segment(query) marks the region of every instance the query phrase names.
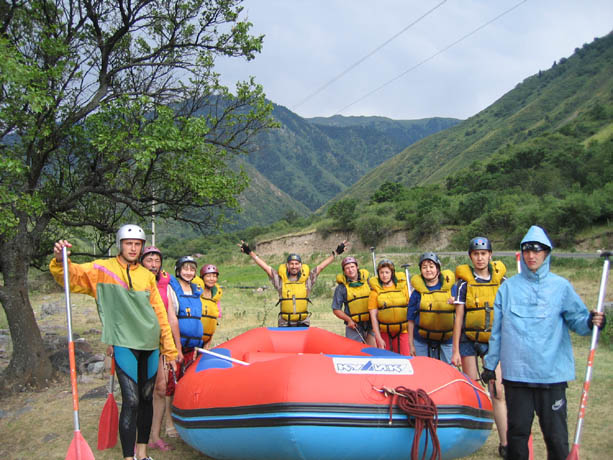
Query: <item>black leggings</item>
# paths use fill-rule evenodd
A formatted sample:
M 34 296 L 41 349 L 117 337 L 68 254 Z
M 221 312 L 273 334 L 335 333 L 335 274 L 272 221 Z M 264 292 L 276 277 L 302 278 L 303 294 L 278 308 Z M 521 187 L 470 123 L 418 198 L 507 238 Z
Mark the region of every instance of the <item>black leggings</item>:
M 148 443 L 151 429 L 153 411 L 152 398 L 156 375 L 147 380 L 147 369 L 148 359 L 152 351 L 138 350 L 131 350 L 137 362 L 138 370 L 137 383 L 130 377 L 117 365 L 116 371 L 122 395 L 122 405 L 119 420 L 119 433 L 124 457 L 133 457 L 136 437 L 138 431 L 138 443 Z

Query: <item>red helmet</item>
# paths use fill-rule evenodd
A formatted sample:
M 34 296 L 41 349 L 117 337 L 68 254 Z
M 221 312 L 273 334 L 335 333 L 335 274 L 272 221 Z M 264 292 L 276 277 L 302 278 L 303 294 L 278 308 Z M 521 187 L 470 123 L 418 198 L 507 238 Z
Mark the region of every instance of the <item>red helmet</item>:
M 202 266 L 200 271 L 200 275 L 203 279 L 206 274 L 214 273 L 218 275 L 219 277 L 219 272 L 216 266 L 211 264 L 207 264 L 203 266 Z
M 358 261 L 352 256 L 348 256 L 344 258 L 341 263 L 342 268 L 344 269 L 345 265 L 352 263 L 353 263 L 357 266 L 359 266 Z
M 146 255 L 151 254 L 158 254 L 160 258 L 160 262 L 161 260 L 162 262 L 163 258 L 161 251 L 156 247 L 154 246 L 148 246 L 144 248 L 140 258 L 141 263 L 142 261 Z

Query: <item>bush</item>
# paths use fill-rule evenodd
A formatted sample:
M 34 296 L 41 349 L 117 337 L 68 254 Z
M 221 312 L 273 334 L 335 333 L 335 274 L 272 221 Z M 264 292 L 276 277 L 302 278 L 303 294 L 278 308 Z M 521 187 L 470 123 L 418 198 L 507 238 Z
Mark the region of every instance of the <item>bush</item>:
M 345 198 L 347 199 L 340 200 L 331 205 L 327 212 L 328 216 L 334 219 L 334 226 L 338 229 L 346 231 L 350 231 L 354 228 L 355 212 L 359 200 L 352 198 Z
M 357 219 L 355 225 L 355 229 L 358 236 L 365 246 L 377 246 L 380 241 L 390 233 L 394 226 L 395 222 L 393 218 L 373 215 L 365 215 Z
M 374 203 L 393 202 L 402 200 L 407 189 L 401 184 L 388 181 L 385 181 L 375 192 L 371 197 L 370 202 Z

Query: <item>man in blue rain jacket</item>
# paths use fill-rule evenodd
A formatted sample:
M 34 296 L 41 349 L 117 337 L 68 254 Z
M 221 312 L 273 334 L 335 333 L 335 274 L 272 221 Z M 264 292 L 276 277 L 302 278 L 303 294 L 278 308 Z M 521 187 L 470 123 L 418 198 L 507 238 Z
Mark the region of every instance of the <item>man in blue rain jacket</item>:
M 589 311 L 568 280 L 550 272 L 550 254 L 553 246 L 544 229 L 533 225 L 521 241 L 521 273 L 511 278 L 499 288 L 494 304 L 494 319 L 488 352 L 484 360 L 484 371 L 482 375 L 484 381 L 495 378 L 494 370 L 500 361 L 508 413 L 508 459 L 529 459 L 528 442 L 535 411 L 538 416 L 546 445 L 548 460 L 565 460 L 569 452 L 567 421 L 566 392 L 567 382 L 575 379 L 574 361 L 569 329 L 581 335 L 590 335 L 593 325 L 603 328 L 605 321 L 603 314 Z

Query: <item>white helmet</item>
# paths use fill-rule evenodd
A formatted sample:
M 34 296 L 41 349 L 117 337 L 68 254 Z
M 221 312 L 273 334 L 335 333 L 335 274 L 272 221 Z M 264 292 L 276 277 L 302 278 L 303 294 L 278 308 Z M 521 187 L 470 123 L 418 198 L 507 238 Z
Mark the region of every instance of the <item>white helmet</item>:
M 146 241 L 146 237 L 145 233 L 142 228 L 136 225 L 132 224 L 126 224 L 119 228 L 116 235 L 116 244 L 119 251 L 121 252 L 121 240 L 126 239 L 137 239 L 143 241 L 143 246 Z

